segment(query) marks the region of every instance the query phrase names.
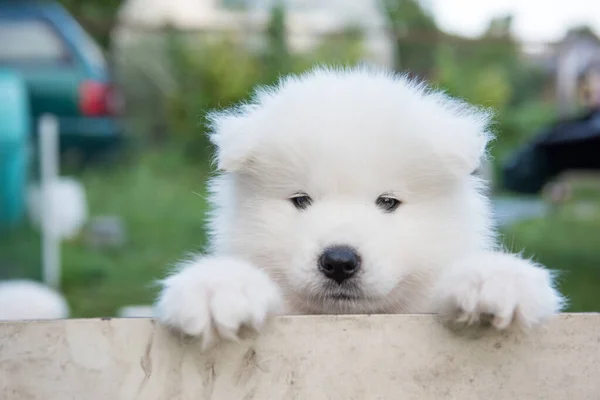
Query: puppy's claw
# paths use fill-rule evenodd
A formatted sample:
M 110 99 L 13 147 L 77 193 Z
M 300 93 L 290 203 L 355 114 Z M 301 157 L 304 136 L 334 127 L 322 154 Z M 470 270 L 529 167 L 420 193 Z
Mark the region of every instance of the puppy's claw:
M 504 330 L 515 325 L 526 329 L 538 324 L 561 310 L 564 300 L 553 287 L 550 272 L 530 262 L 505 253 L 482 253 L 463 260 L 452 269 L 450 274 L 442 279 L 437 289 L 437 309 L 447 322 L 457 326 L 490 325 L 498 330 Z
M 201 347 L 205 351 L 220 339 L 239 341 L 239 331 L 242 326 L 249 326 L 256 330 L 260 330 L 268 316 L 273 315 L 273 310 L 280 309 L 282 300 L 278 288 L 265 273 L 242 261 L 227 257 L 199 258 L 188 264 L 176 274 L 166 279 L 157 306 L 159 320 L 167 326 L 192 336 L 201 336 Z

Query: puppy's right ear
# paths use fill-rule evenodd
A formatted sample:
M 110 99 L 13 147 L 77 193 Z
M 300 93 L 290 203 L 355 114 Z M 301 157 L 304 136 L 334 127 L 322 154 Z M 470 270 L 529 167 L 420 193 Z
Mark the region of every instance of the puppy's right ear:
M 227 111 L 225 112 L 216 112 L 209 114 L 208 118 L 210 122 L 211 130 L 209 134 L 209 139 L 216 147 L 216 160 L 217 168 L 224 171 L 231 172 L 241 169 L 246 161 L 250 158 L 255 147 L 257 139 L 256 134 L 252 129 L 251 115 L 246 112 L 238 111 Z

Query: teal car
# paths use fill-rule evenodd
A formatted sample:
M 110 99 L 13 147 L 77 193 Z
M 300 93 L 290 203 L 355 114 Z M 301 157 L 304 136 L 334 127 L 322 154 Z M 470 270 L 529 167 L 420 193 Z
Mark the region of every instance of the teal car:
M 91 156 L 118 145 L 123 139 L 122 117 L 123 103 L 118 89 L 113 80 L 103 52 L 95 42 L 66 10 L 56 2 L 27 0 L 0 0 L 0 37 L 2 41 L 0 48 L 0 68 L 13 70 L 19 73 L 26 85 L 30 104 L 32 128 L 36 126 L 38 118 L 43 114 L 50 113 L 58 117 L 59 123 L 61 151 L 75 150 L 80 154 Z M 31 131 L 35 137 L 35 129 Z
M 2 93 L 2 101 L 0 101 L 0 233 L 6 228 L 18 224 L 23 218 L 25 210 L 24 209 L 26 184 L 29 172 L 30 156 L 29 133 L 31 129 L 30 122 L 30 110 L 25 83 L 18 73 L 0 68 L 0 93 Z

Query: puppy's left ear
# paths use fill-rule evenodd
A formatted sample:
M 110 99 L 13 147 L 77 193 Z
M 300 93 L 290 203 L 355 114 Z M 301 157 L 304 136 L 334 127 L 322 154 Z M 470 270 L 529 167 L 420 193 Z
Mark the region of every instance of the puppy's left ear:
M 470 106 L 462 105 L 450 110 L 443 124 L 442 131 L 435 135 L 434 145 L 452 174 L 456 176 L 463 176 L 471 174 L 477 170 L 487 155 L 487 147 L 493 136 L 489 129 L 491 117 L 491 112 L 474 108 Z
M 256 144 L 257 139 L 256 134 L 253 130 L 252 115 L 246 112 L 235 110 L 237 111 L 215 112 L 211 113 L 208 117 L 211 127 L 211 131 L 209 134 L 209 139 L 216 147 L 216 160 L 217 168 L 224 171 L 231 172 L 241 169 L 246 161 L 250 158 Z

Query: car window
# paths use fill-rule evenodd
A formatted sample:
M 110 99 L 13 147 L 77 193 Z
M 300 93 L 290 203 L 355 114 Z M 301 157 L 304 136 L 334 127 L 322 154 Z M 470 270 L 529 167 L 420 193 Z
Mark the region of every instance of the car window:
M 61 37 L 48 24 L 41 20 L 32 19 L 8 20 L 0 19 L 0 63 L 64 63 L 69 61 L 69 53 Z

